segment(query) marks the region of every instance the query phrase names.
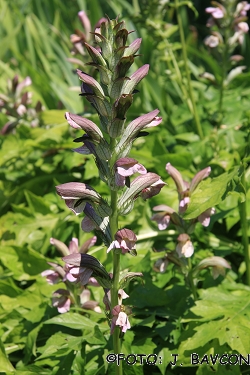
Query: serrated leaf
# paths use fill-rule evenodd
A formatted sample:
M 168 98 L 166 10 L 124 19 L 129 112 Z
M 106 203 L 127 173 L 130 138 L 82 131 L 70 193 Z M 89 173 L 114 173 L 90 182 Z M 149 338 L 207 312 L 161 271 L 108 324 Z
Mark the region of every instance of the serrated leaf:
M 192 329 L 192 338 L 190 337 L 181 343 L 179 350 L 184 353 L 185 350 L 192 351 L 205 345 L 211 340 L 218 339 L 220 344 L 220 345 L 227 344 L 231 347 L 231 349 L 245 356 L 250 352 L 250 340 L 249 342 L 250 328 L 249 322 L 250 316 L 250 311 L 249 290 L 227 290 L 221 286 L 208 289 L 202 291 L 201 300 L 197 301 L 196 302 L 195 306 L 190 309 L 191 313 L 195 314 L 195 317 L 183 319 L 182 322 L 196 322 L 196 327 L 194 328 L 195 334 Z

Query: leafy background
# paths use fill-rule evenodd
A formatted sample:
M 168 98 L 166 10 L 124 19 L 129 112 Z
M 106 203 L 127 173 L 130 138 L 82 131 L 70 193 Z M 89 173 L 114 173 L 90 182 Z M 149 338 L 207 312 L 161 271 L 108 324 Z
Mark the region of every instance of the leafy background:
M 132 329 L 125 334 L 122 353 L 155 353 L 162 357 L 162 365 L 125 366 L 124 374 L 192 374 L 203 375 L 214 373 L 250 374 L 248 365 L 209 365 L 191 366 L 190 353 L 198 353 L 200 358 L 207 354 L 239 353 L 245 356 L 250 353 L 249 334 L 249 288 L 246 284 L 244 254 L 241 242 L 242 230 L 239 209 L 245 200 L 249 213 L 250 195 L 239 182 L 243 166 L 250 162 L 246 152 L 249 145 L 249 69 L 232 81 L 225 94 L 223 118 L 219 118 L 217 110 L 219 94 L 217 89 L 199 76 L 206 70 L 220 77 L 221 67 L 202 44 L 207 33 L 205 8 L 210 3 L 200 1 L 186 2 L 181 11 L 186 39 L 193 89 L 205 138 L 201 140 L 197 135 L 192 114 L 187 104 L 188 95 L 181 47 L 174 9 L 171 5 L 159 13 L 159 1 L 120 0 L 98 1 L 71 0 L 70 4 L 58 0 L 48 1 L 0 0 L 1 38 L 0 61 L 0 92 L 6 95 L 7 79 L 31 77 L 32 102 L 41 101 L 44 109 L 39 116 L 39 126 L 34 128 L 20 123 L 13 132 L 0 138 L 0 213 L 1 248 L 0 269 L 0 373 L 21 375 L 44 374 L 112 374 L 115 367 L 106 363 L 105 356 L 113 350 L 104 313 L 72 310 L 64 315 L 51 306 L 51 294 L 64 284 L 49 286 L 40 273 L 49 268 L 47 261 L 62 262 L 58 253 L 50 243 L 50 236 L 68 244 L 72 237 L 78 237 L 81 244 L 91 236 L 81 231 L 79 218 L 72 215 L 55 193 L 55 185 L 71 181 L 85 181 L 104 195 L 108 194 L 105 185 L 100 182 L 95 164 L 91 157 L 72 152 L 74 138 L 81 134 L 70 129 L 64 118 L 65 111 L 86 115 L 97 121 L 90 108 L 79 96 L 79 81 L 73 70 L 78 66 L 69 61 L 71 48 L 70 35 L 81 26 L 76 13 L 82 9 L 86 11 L 93 25 L 106 14 L 113 19 L 118 13 L 126 22 L 127 28 L 134 31 L 130 38 L 143 37 L 143 42 L 134 69 L 146 63 L 150 63 L 150 72 L 140 85 L 138 94 L 130 111 L 128 121 L 158 107 L 164 122 L 150 132 L 149 136 L 137 140 L 130 155 L 143 163 L 149 171 L 158 173 L 168 184 L 160 194 L 148 202 L 136 202 L 135 208 L 128 217 L 121 217 L 120 226 L 127 226 L 138 234 L 138 257 L 122 257 L 122 269 L 144 273 L 144 284 L 134 281 L 126 290 L 130 297 L 126 303 L 133 306 Z M 179 169 L 189 181 L 197 171 L 210 165 L 212 169 L 211 180 L 201 188 L 217 208 L 208 229 L 197 225 L 193 239 L 195 247 L 194 265 L 204 258 L 214 255 L 225 257 L 233 268 L 215 281 L 207 269 L 200 273 L 198 283 L 199 300 L 195 302 L 181 272 L 170 263 L 165 273 L 157 273 L 152 266 L 156 260 L 175 247 L 176 233 L 174 228 L 160 232 L 150 219 L 154 205 L 163 204 L 177 207 L 177 195 L 165 169 L 167 161 Z M 99 239 L 96 246 L 88 252 L 95 256 L 111 271 L 111 261 Z M 204 203 L 194 199 L 186 214 L 190 218 L 204 208 Z M 249 36 L 239 51 L 245 58 L 244 64 L 249 68 Z M 90 286 L 92 296 L 104 310 L 102 291 Z M 0 112 L 0 126 L 4 126 L 8 119 L 6 113 Z M 177 365 L 171 368 L 172 353 L 179 353 Z M 250 185 L 249 169 L 245 168 L 246 187 Z M 86 56 L 76 56 L 84 62 L 88 61 Z M 199 12 L 197 17 L 193 11 L 193 6 Z

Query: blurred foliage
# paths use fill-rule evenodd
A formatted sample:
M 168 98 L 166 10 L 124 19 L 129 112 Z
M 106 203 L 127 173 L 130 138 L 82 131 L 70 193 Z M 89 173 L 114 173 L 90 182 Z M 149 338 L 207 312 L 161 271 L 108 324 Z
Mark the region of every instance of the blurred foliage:
M 187 79 L 183 66 L 183 58 L 173 1 L 139 0 L 73 0 L 69 3 L 60 1 L 0 0 L 1 39 L 0 60 L 0 94 L 6 94 L 7 79 L 31 77 L 33 83 L 28 90 L 32 92 L 34 102 L 40 101 L 44 107 L 38 127 L 20 124 L 9 134 L 0 136 L 0 228 L 1 233 L 0 286 L 0 373 L 21 375 L 46 374 L 54 375 L 99 374 L 113 374 L 113 367 L 104 360 L 112 347 L 105 315 L 83 310 L 80 314 L 73 309 L 68 314 L 58 315 L 57 310 L 51 307 L 51 295 L 59 285 L 49 285 L 39 274 L 48 267 L 47 261 L 63 263 L 49 241 L 50 237 L 57 238 L 68 244 L 72 237 L 78 237 L 81 244 L 91 236 L 81 231 L 79 218 L 75 217 L 55 193 L 55 185 L 71 181 L 85 181 L 106 197 L 106 186 L 101 182 L 93 158 L 72 152 L 74 138 L 81 136 L 81 132 L 70 129 L 64 117 L 65 110 L 98 120 L 80 96 L 79 81 L 73 70 L 78 66 L 69 61 L 71 48 L 70 35 L 82 27 L 76 13 L 82 9 L 86 11 L 93 26 L 103 16 L 115 17 L 119 14 L 136 37 L 144 38 L 136 62 L 137 68 L 146 63 L 150 63 L 150 72 L 140 85 L 132 107 L 128 113 L 128 121 L 158 107 L 163 120 L 162 125 L 152 129 L 147 137 L 137 139 L 131 154 L 150 171 L 158 173 L 168 184 L 159 195 L 148 202 L 138 201 L 129 217 L 121 217 L 120 225 L 133 229 L 138 236 L 137 257 L 122 257 L 122 269 L 144 274 L 144 285 L 134 280 L 126 291 L 130 296 L 126 303 L 134 306 L 131 330 L 126 333 L 123 343 L 123 353 L 155 353 L 162 357 L 162 364 L 142 366 L 125 366 L 124 374 L 190 374 L 205 375 L 212 371 L 221 375 L 226 371 L 233 374 L 247 374 L 247 365 L 190 366 L 190 354 L 195 351 L 201 359 L 205 354 L 239 353 L 243 355 L 250 353 L 249 340 L 249 287 L 244 284 L 246 280 L 241 224 L 238 207 L 240 202 L 246 202 L 248 224 L 250 208 L 249 137 L 250 112 L 249 107 L 250 90 L 248 69 L 233 80 L 225 92 L 223 117 L 219 119 L 217 110 L 219 97 L 218 88 L 202 78 L 201 74 L 210 70 L 216 77 L 221 75 L 221 67 L 204 46 L 203 41 L 207 34 L 205 6 L 209 6 L 209 1 L 186 2 L 181 11 L 186 39 L 193 91 L 205 137 L 201 141 L 196 133 L 193 116 L 188 105 Z M 241 174 L 233 176 L 227 183 L 226 192 L 217 206 L 209 228 L 196 227 L 193 240 L 195 248 L 193 260 L 194 266 L 207 257 L 214 255 L 225 257 L 233 267 L 224 278 L 213 279 L 208 268 L 202 271 L 197 281 L 199 298 L 195 303 L 180 270 L 169 264 L 165 273 L 157 273 L 152 266 L 158 258 L 175 249 L 177 235 L 174 228 L 159 232 L 155 223 L 150 220 L 153 206 L 160 204 L 176 205 L 177 198 L 173 183 L 165 169 L 167 161 L 178 168 L 188 181 L 197 172 L 210 164 L 213 178 L 229 175 L 240 168 Z M 88 253 L 96 256 L 112 272 L 112 263 L 100 241 Z M 240 51 L 245 58 L 244 64 L 250 67 L 248 35 Z M 102 290 L 92 287 L 90 292 L 104 310 Z M 8 121 L 7 114 L 0 112 L 0 129 Z M 171 368 L 172 353 L 179 353 L 177 365 Z M 246 184 L 242 185 L 241 176 L 244 169 Z M 198 18 L 192 8 L 198 10 Z

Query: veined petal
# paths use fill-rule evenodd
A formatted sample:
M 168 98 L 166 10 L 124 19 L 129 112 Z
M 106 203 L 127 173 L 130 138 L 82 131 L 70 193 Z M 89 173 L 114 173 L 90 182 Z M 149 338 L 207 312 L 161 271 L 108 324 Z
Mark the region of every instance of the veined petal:
M 101 202 L 101 198 L 99 194 L 92 188 L 90 186 L 83 183 L 77 182 L 68 182 L 70 183 L 66 183 L 56 186 L 57 193 L 64 199 L 76 199 L 85 198 L 95 202 L 100 203 Z
M 103 98 L 104 98 L 105 95 L 101 86 L 94 78 L 78 69 L 77 68 L 76 72 L 78 75 L 81 81 L 82 81 L 93 89 L 94 93 L 99 96 Z
M 161 123 L 162 119 L 162 118 L 156 116 L 159 112 L 158 108 L 155 110 L 150 112 L 137 118 L 130 123 L 125 130 L 122 137 L 116 147 L 116 150 L 117 154 L 122 155 L 125 150 L 126 150 L 126 154 L 128 154 L 130 148 L 131 148 L 133 140 L 137 137 L 141 130 L 142 130 L 147 127 L 154 126 L 156 126 Z
M 133 90 L 136 85 L 148 74 L 149 66 L 150 65 L 146 64 L 141 67 L 135 72 L 131 75 L 129 80 L 127 81 L 125 81 L 121 94 L 130 94 Z
M 83 212 L 84 209 L 86 205 L 86 202 L 80 199 L 65 199 L 65 204 L 66 202 L 67 207 L 75 213 L 75 215 L 78 215 Z
M 91 138 L 92 139 L 98 142 L 103 138 L 103 135 L 101 131 L 97 125 L 93 122 L 87 119 L 77 115 L 72 114 L 66 111 L 65 116 L 65 117 L 71 127 L 78 129 L 83 129 Z
M 137 118 L 130 123 L 127 127 L 125 133 L 129 135 L 130 134 L 134 136 L 136 134 L 143 129 L 143 128 L 152 126 L 152 122 L 154 127 L 155 126 L 159 124 L 162 120 L 161 118 L 157 117 L 156 117 L 160 110 L 156 109 L 152 111 Z
M 165 212 L 170 214 L 176 211 L 173 210 L 175 209 L 173 209 L 170 207 L 166 205 L 162 205 L 164 204 L 153 207 L 153 210 L 156 211 L 167 211 Z
M 125 50 L 123 56 L 127 56 L 135 54 L 139 49 L 142 41 L 142 38 L 138 38 L 134 40 Z
M 122 211 L 124 211 L 126 206 L 130 204 L 131 200 L 133 200 L 140 194 L 142 190 L 150 186 L 160 180 L 160 176 L 154 173 L 146 173 L 146 174 L 139 176 L 133 180 L 130 186 L 124 193 L 120 198 L 118 202 L 118 209 L 122 209 Z

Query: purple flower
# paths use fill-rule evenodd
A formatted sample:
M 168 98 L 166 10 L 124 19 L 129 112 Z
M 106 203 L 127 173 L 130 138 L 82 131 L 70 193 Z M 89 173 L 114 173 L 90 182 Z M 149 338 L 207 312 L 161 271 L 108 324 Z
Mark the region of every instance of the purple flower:
M 211 47 L 209 48 L 214 48 L 218 46 L 220 41 L 219 37 L 215 35 L 210 35 L 206 37 L 204 41 L 205 45 Z
M 156 221 L 158 225 L 159 230 L 164 230 L 169 226 L 171 217 L 171 214 L 175 212 L 172 208 L 166 205 L 158 205 L 160 206 L 156 206 L 152 209 L 155 211 L 162 211 L 162 212 L 155 214 L 151 217 L 151 220 Z
M 115 241 L 112 242 L 107 250 L 107 253 L 112 250 L 115 249 L 121 249 L 123 254 L 128 252 L 132 255 L 136 255 L 136 244 L 137 238 L 133 231 L 130 230 L 126 228 L 124 228 L 120 230 L 115 234 Z
M 61 313 L 65 313 L 69 311 L 71 302 L 70 298 L 70 294 L 68 290 L 62 289 L 57 289 L 53 294 L 52 301 L 52 305 L 57 308 L 58 312 Z
M 131 328 L 130 322 L 129 322 L 127 314 L 123 311 L 124 306 L 122 305 L 116 305 L 112 310 L 112 315 L 113 317 L 111 323 L 111 333 L 112 335 L 116 326 L 119 326 L 121 330 L 121 332 L 125 333 L 127 330 Z
M 140 196 L 141 194 L 142 199 L 146 200 L 158 194 L 161 190 L 166 184 L 160 178 L 158 181 L 154 182 L 151 186 L 147 187 L 142 190 Z
M 126 177 L 128 177 L 134 174 L 135 173 L 146 174 L 147 172 L 146 168 L 141 164 L 138 163 L 136 159 L 125 157 L 127 158 L 121 158 L 116 161 L 115 166 L 115 181 L 117 186 L 124 186 L 126 181 Z
M 197 187 L 200 182 L 205 178 L 209 176 L 211 169 L 212 168 L 208 167 L 198 172 L 194 177 L 191 182 L 192 183 L 189 183 L 183 180 L 181 173 L 169 163 L 167 163 L 166 168 L 167 171 L 174 181 L 175 182 L 179 197 L 179 210 L 180 214 L 185 212 L 190 201 L 190 197 L 192 193 Z
M 198 216 L 198 221 L 205 227 L 209 226 L 210 222 L 210 216 L 214 214 L 215 212 L 215 207 L 214 209 L 213 207 L 208 209 Z
M 92 270 L 84 267 L 77 267 L 66 264 L 66 268 L 68 269 L 67 279 L 72 282 L 80 282 L 82 286 L 83 285 L 86 285 L 88 282 L 93 272 Z
M 176 247 L 176 251 L 179 257 L 187 257 L 185 258 L 191 257 L 194 251 L 194 248 L 189 236 L 185 233 L 183 233 L 179 235 L 177 239 L 178 241 L 178 243 Z
M 47 280 L 48 284 L 53 285 L 59 282 L 60 278 L 60 276 L 57 271 L 51 270 L 46 270 L 41 273 L 42 278 L 43 277 L 46 277 L 46 282 Z
M 219 275 L 225 276 L 225 268 L 230 269 L 231 269 L 231 267 L 229 263 L 223 258 L 218 256 L 213 256 L 204 259 L 200 261 L 198 265 L 194 268 L 194 275 L 196 275 L 202 270 L 209 267 L 212 267 L 212 275 L 215 280 Z
M 224 17 L 225 13 L 226 12 L 224 7 L 222 6 L 218 7 L 209 7 L 205 9 L 206 13 L 212 14 L 211 15 L 212 17 L 216 19 L 220 19 Z
M 84 289 L 80 296 L 81 306 L 83 309 L 95 311 L 95 312 L 100 313 L 102 312 L 100 306 L 98 306 L 98 302 L 91 300 L 90 299 L 90 290 L 86 289 Z
M 111 284 L 111 279 L 109 275 L 104 267 L 96 258 L 92 256 L 87 254 L 78 253 L 76 254 L 71 254 L 61 259 L 66 263 L 65 269 L 66 268 L 69 274 L 73 278 L 75 282 L 79 282 L 83 285 L 87 284 L 91 276 L 93 275 L 101 286 L 105 288 L 110 288 Z
M 236 9 L 235 16 L 238 17 L 236 16 L 241 16 L 245 17 L 247 14 L 247 13 L 250 9 L 250 4 L 246 2 L 248 1 L 243 1 L 239 3 L 238 2 Z
M 85 208 L 86 202 L 99 203 L 101 202 L 101 198 L 99 194 L 95 190 L 89 186 L 83 183 L 75 182 L 71 182 L 56 186 L 57 193 L 61 196 L 61 198 L 65 200 L 66 205 L 78 216 Z

